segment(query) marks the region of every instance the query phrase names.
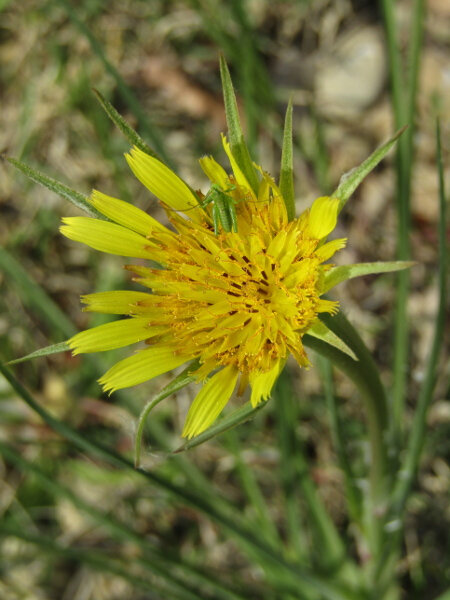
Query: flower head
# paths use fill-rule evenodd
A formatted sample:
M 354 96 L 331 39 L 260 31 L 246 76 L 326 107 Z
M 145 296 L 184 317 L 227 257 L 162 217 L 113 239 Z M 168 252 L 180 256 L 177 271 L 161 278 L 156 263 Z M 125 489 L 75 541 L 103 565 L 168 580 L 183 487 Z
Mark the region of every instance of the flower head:
M 77 217 L 64 219 L 62 234 L 99 250 L 130 257 L 149 259 L 162 267 L 132 265 L 125 267 L 135 274 L 134 280 L 150 291 L 111 291 L 84 296 L 85 310 L 122 315 L 129 317 L 76 334 L 69 342 L 74 353 L 102 351 L 144 341 L 148 347 L 117 363 L 99 381 L 108 392 L 138 384 L 197 358 L 199 366 L 193 373 L 198 380 L 206 382 L 189 410 L 183 434 L 189 438 L 206 429 L 218 416 L 238 384 L 240 395 L 249 384 L 254 407 L 268 396 L 290 352 L 302 367 L 309 363 L 301 337 L 314 328 L 320 313 L 337 311 L 337 303 L 323 298 L 325 276 L 332 266 L 326 262 L 345 244 L 345 240 L 325 241 L 336 225 L 339 201 L 328 197 L 320 197 L 297 219 L 288 221 L 285 205 L 279 189 L 272 178 L 260 169 L 259 186 L 255 194 L 236 162 L 224 137 L 223 143 L 233 169 L 230 175 L 210 156 L 199 160 L 214 189 L 222 189 L 237 217 L 237 232 L 213 229 L 214 206 L 204 194 L 194 192 L 163 163 L 135 147 L 126 158 L 135 175 L 163 204 L 173 229 L 166 228 L 143 211 L 127 203 L 94 191 L 90 201 L 108 220 Z

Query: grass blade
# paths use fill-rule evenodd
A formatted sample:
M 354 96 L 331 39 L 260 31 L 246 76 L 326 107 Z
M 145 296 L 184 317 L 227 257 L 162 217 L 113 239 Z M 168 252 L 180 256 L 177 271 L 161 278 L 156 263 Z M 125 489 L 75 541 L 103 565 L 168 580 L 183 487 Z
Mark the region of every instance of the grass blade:
M 172 394 L 181 389 L 190 383 L 195 381 L 195 377 L 189 374 L 198 367 L 198 363 L 193 362 L 179 375 L 171 382 L 167 385 L 151 400 L 146 404 L 139 417 L 135 437 L 135 447 L 134 451 L 135 459 L 135 467 L 139 467 L 141 460 L 141 452 L 142 438 L 146 421 L 152 409 L 163 400 Z
M 311 550 L 308 543 L 308 538 L 305 533 L 300 512 L 300 505 L 298 495 L 298 483 L 302 476 L 297 473 L 296 462 L 301 449 L 299 449 L 296 440 L 293 424 L 298 422 L 298 408 L 290 395 L 292 390 L 288 379 L 289 375 L 285 367 L 276 383 L 274 391 L 275 411 L 277 428 L 278 444 L 280 451 L 279 476 L 283 494 L 284 505 L 286 513 L 287 531 L 287 542 L 290 554 L 300 561 L 309 563 Z
M 325 275 L 323 293 L 327 292 L 333 287 L 340 283 L 356 277 L 374 274 L 393 272 L 412 267 L 415 263 L 412 261 L 388 261 L 384 262 L 380 261 L 379 262 L 369 263 L 357 263 L 349 265 L 343 265 L 331 268 Z
M 157 152 L 168 166 L 173 167 L 172 163 L 167 155 L 162 139 L 155 126 L 150 123 L 147 116 L 133 92 L 124 80 L 118 71 L 108 59 L 105 54 L 101 45 L 82 19 L 78 16 L 77 11 L 68 0 L 58 0 L 58 3 L 63 7 L 70 19 L 89 42 L 93 52 L 103 64 L 106 70 L 112 77 L 115 81 L 120 94 L 138 120 L 140 129 L 148 138 Z
M 289 101 L 286 111 L 283 140 L 279 187 L 285 203 L 289 222 L 295 218 L 295 201 L 294 186 L 293 163 L 293 144 L 292 121 L 292 114 L 293 110 L 291 97 Z
M 380 146 L 361 164 L 343 175 L 336 190 L 330 195 L 340 200 L 340 209 L 342 209 L 346 202 L 363 180 L 379 163 L 386 155 L 395 144 L 397 140 L 402 134 L 406 130 L 407 126 L 405 126 L 400 129 L 386 142 Z
M 393 510 L 395 515 L 401 515 L 414 479 L 416 474 L 425 436 L 427 411 L 431 401 L 437 377 L 438 362 L 444 338 L 446 315 L 448 251 L 446 237 L 446 205 L 440 131 L 440 126 L 438 121 L 436 127 L 436 139 L 439 189 L 439 207 L 440 213 L 438 222 L 439 232 L 439 261 L 438 270 L 439 303 L 436 317 L 434 334 L 424 380 L 420 390 L 417 406 L 409 439 L 405 460 L 401 470 L 403 475 L 398 479 L 393 498 Z
M 102 107 L 108 116 L 117 127 L 124 135 L 129 142 L 131 146 L 135 146 L 151 156 L 161 161 L 161 159 L 139 135 L 125 120 L 109 101 L 105 99 L 103 95 L 98 90 L 93 89 L 94 94 Z
M 342 424 L 339 418 L 336 399 L 334 391 L 332 368 L 330 361 L 320 356 L 318 358 L 318 364 L 321 375 L 330 422 L 330 429 L 339 465 L 344 475 L 346 497 L 349 513 L 356 523 L 360 523 L 362 514 L 362 504 L 361 491 L 355 483 L 355 479 L 346 449 L 346 445 L 342 428 Z
M 104 219 L 106 218 L 93 207 L 89 201 L 88 197 L 83 194 L 72 189 L 65 185 L 33 168 L 19 160 L 13 158 L 5 157 L 4 159 L 20 171 L 27 177 L 36 183 L 38 183 L 72 203 L 78 208 L 84 211 L 93 217 Z
M 76 332 L 75 328 L 71 322 L 65 314 L 53 301 L 37 283 L 31 278 L 29 274 L 12 255 L 4 249 L 0 247 L 0 267 L 7 275 L 12 280 L 16 283 L 21 290 L 23 299 L 28 305 L 37 310 L 48 323 L 57 331 L 62 334 L 67 338 L 73 336 Z
M 27 355 L 17 359 L 8 362 L 7 365 L 12 365 L 19 364 L 26 361 L 45 356 L 66 351 L 70 351 L 70 347 L 67 342 L 61 342 L 37 350 Z
M 222 82 L 225 110 L 228 129 L 230 146 L 233 155 L 237 163 L 255 194 L 257 195 L 259 185 L 258 180 L 243 134 L 240 121 L 236 99 L 228 67 L 222 54 L 220 57 L 220 70 Z
M 410 12 L 412 16 L 408 71 L 409 79 L 404 78 L 405 70 L 402 63 L 394 6 L 391 0 L 381 0 L 386 34 L 392 93 L 392 102 L 396 126 L 409 125 L 407 133 L 399 142 L 397 150 L 397 257 L 401 260 L 408 260 L 410 256 L 409 232 L 410 228 L 410 196 L 413 161 L 413 140 L 415 125 L 415 112 L 420 54 L 424 22 L 424 0 L 415 0 Z M 394 339 L 394 380 L 392 404 L 392 434 L 399 447 L 401 441 L 404 413 L 409 346 L 408 341 L 409 331 L 407 305 L 410 283 L 410 275 L 407 270 L 398 274 L 395 314 Z
M 278 546 L 282 552 L 283 547 L 276 527 L 272 519 L 265 499 L 253 470 L 247 463 L 244 458 L 241 445 L 234 429 L 229 429 L 226 438 L 227 445 L 234 457 L 235 461 L 235 468 L 241 484 L 242 489 L 246 496 L 255 514 L 254 525 L 260 531 L 264 533 L 264 537 L 271 543 Z
M 301 532 L 297 514 L 292 504 L 299 501 L 294 493 L 296 488 L 300 488 L 302 497 L 307 507 L 308 515 L 316 548 L 320 548 L 320 552 L 316 552 L 316 557 L 322 569 L 334 571 L 338 571 L 345 561 L 345 550 L 341 539 L 333 522 L 325 509 L 309 474 L 309 467 L 299 440 L 292 426 L 298 421 L 295 396 L 286 368 L 278 379 L 275 390 L 276 412 L 278 423 L 278 441 L 281 452 L 281 458 L 280 473 L 285 494 L 287 507 L 291 504 L 290 509 L 292 524 L 297 529 L 289 534 L 293 536 L 301 536 Z M 305 548 L 299 547 L 299 541 L 293 546 L 304 555 Z

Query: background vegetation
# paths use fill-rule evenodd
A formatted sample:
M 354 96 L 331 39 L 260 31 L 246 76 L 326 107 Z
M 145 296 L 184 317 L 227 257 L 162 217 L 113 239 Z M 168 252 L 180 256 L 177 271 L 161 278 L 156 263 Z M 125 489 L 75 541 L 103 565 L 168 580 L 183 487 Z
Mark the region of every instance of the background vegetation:
M 218 64 L 219 49 L 224 52 L 233 75 L 253 156 L 276 176 L 281 148 L 282 117 L 289 95 L 293 94 L 296 191 L 299 210 L 322 192 L 333 190 L 341 174 L 359 163 L 404 121 L 415 125 L 411 152 L 406 141 L 397 164 L 393 153 L 366 180 L 346 207 L 338 233 L 352 241 L 338 259 L 342 263 L 395 259 L 397 248 L 397 208 L 405 197 L 410 233 L 400 234 L 400 255 L 410 254 L 417 263 L 400 294 L 412 330 L 406 331 L 408 404 L 399 414 L 407 431 L 430 348 L 438 296 L 436 284 L 439 210 L 434 121 L 441 115 L 444 165 L 448 164 L 450 100 L 449 66 L 450 10 L 445 0 L 429 0 L 423 15 L 407 1 L 376 3 L 353 0 L 262 0 L 98 1 L 27 1 L 19 3 L 0 0 L 0 152 L 22 160 L 86 193 L 94 188 L 135 203 L 163 221 L 165 216 L 129 171 L 122 154 L 129 148 L 94 98 L 92 87 L 99 89 L 155 149 L 195 187 L 205 186 L 196 158 L 210 152 L 224 163 L 219 133 L 225 129 Z M 89 439 L 130 456 L 135 418 L 149 396 L 169 381 L 169 376 L 108 398 L 103 395 L 95 379 L 122 353 L 73 357 L 66 353 L 18 365 L 13 372 L 46 410 L 81 434 L 78 447 L 64 439 L 32 412 L 0 377 L 1 486 L 0 491 L 0 598 L 13 599 L 113 600 L 159 598 L 291 598 L 290 582 L 271 557 L 251 541 L 256 532 L 271 547 L 281 537 L 288 559 L 301 558 L 318 569 L 323 541 L 307 532 L 307 480 L 317 483 L 320 498 L 355 556 L 362 557 L 348 528 L 342 476 L 337 464 L 319 368 L 301 372 L 291 363 L 273 400 L 253 421 L 187 454 L 172 455 L 194 388 L 186 388 L 159 406 L 148 427 L 144 457 L 147 479 L 122 462 L 89 451 Z M 102 322 L 102 317 L 80 312 L 79 294 L 130 286 L 122 259 L 93 252 L 58 235 L 59 217 L 76 214 L 75 209 L 0 162 L 0 354 L 6 361 L 67 338 L 74 332 Z M 450 577 L 449 500 L 450 411 L 447 364 L 443 356 L 434 401 L 428 416 L 428 434 L 418 481 L 408 507 L 400 573 L 405 598 L 433 599 L 447 588 Z M 341 304 L 370 347 L 388 385 L 393 381 L 394 275 L 360 278 L 338 289 Z M 334 374 L 346 448 L 357 472 L 364 469 L 364 425 L 357 393 L 344 377 Z M 397 73 L 408 74 L 413 100 L 400 101 Z M 389 6 L 394 9 L 398 47 L 389 39 Z M 303 463 L 292 466 L 288 459 L 300 445 Z M 296 422 L 294 438 L 286 440 L 287 423 Z M 233 520 L 232 506 L 239 508 L 241 519 Z

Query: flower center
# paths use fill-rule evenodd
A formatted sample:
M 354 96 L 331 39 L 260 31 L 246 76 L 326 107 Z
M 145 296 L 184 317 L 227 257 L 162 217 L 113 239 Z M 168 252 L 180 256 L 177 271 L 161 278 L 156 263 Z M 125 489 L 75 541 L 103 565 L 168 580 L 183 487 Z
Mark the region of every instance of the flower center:
M 291 350 L 304 365 L 308 362 L 302 349 L 301 336 L 317 317 L 320 293 L 318 289 L 322 261 L 314 255 L 318 241 L 304 238 L 301 220 L 283 224 L 275 223 L 273 228 L 267 226 L 269 206 L 255 208 L 240 221 L 238 233 L 221 233 L 216 237 L 207 224 L 189 225 L 188 231 L 181 217 L 172 217 L 180 235 L 157 240 L 166 249 L 165 270 L 151 270 L 155 278 L 147 283 L 158 294 L 164 296 L 159 306 L 171 331 L 165 336 L 167 342 L 172 341 L 178 352 L 190 357 L 199 357 L 206 370 L 218 365 L 231 365 L 247 375 L 257 372 L 267 372 Z M 160 323 L 164 318 L 161 314 L 156 322 Z

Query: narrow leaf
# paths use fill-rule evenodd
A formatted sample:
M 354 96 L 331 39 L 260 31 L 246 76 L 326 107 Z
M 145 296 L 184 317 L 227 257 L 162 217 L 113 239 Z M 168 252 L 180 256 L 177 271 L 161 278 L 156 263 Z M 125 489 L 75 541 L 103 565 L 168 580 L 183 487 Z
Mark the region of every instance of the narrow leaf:
M 447 226 L 445 188 L 440 129 L 439 119 L 436 123 L 436 138 L 437 170 L 439 190 L 439 216 L 438 225 L 439 247 L 438 281 L 439 301 L 437 312 L 435 317 L 434 332 L 426 367 L 424 380 L 421 386 L 411 428 L 408 439 L 408 444 L 401 469 L 403 475 L 396 483 L 391 504 L 394 519 L 402 515 L 416 475 L 426 434 L 427 414 L 433 395 L 438 375 L 438 368 L 445 336 L 448 275 L 448 247 L 446 231 Z
M 347 437 L 344 432 L 343 421 L 339 413 L 337 400 L 334 387 L 332 366 L 330 361 L 321 356 L 318 356 L 318 365 L 322 381 L 329 417 L 330 429 L 339 465 L 343 473 L 347 505 L 351 516 L 355 523 L 361 524 L 362 508 L 362 491 L 358 485 L 356 476 L 351 463 L 348 451 L 348 442 Z
M 55 302 L 48 296 L 44 290 L 31 276 L 29 270 L 24 268 L 16 258 L 6 250 L 0 246 L 0 269 L 7 275 L 8 279 L 16 285 L 20 291 L 21 297 L 25 304 L 42 317 L 56 332 L 60 333 L 65 337 L 70 337 L 76 333 L 75 327 L 67 316 Z
M 72 189 L 65 185 L 18 160 L 13 158 L 5 157 L 6 162 L 7 161 L 15 167 L 31 180 L 43 186 L 67 200 L 68 200 L 77 207 L 94 217 L 102 219 L 106 219 L 90 203 L 88 197 L 83 194 Z
M 293 385 L 289 372 L 285 369 L 278 380 L 275 395 L 275 409 L 278 434 L 278 445 L 280 453 L 279 470 L 284 493 L 287 501 L 289 497 L 298 505 L 299 495 L 307 511 L 305 515 L 308 523 L 308 531 L 311 531 L 311 547 L 320 547 L 320 553 L 317 557 L 316 568 L 327 570 L 338 564 L 344 572 L 344 551 L 343 542 L 326 508 L 310 473 L 310 461 L 303 440 L 295 425 L 299 420 L 299 400 Z M 288 534 L 302 536 L 302 529 Z M 310 545 L 307 551 L 308 555 L 310 551 Z
M 70 349 L 68 342 L 64 341 L 64 342 L 57 343 L 37 350 L 29 354 L 17 359 L 10 361 L 5 364 L 11 365 L 18 364 L 36 358 L 71 350 Z
M 195 381 L 195 377 L 190 374 L 199 367 L 199 361 L 193 361 L 185 370 L 166 386 L 153 398 L 145 406 L 140 415 L 138 420 L 135 438 L 135 449 L 134 453 L 135 459 L 135 467 L 140 468 L 141 452 L 142 438 L 146 421 L 152 409 L 163 400 L 172 394 L 181 389 L 190 383 Z
M 404 126 L 394 134 L 394 136 L 374 151 L 362 164 L 346 173 L 342 176 L 337 189 L 331 196 L 340 200 L 341 202 L 340 208 L 342 209 L 348 199 L 364 179 L 378 164 L 395 144 L 400 135 L 406 130 L 407 126 Z
M 279 187 L 285 204 L 289 221 L 293 220 L 295 216 L 294 185 L 293 168 L 292 114 L 292 97 L 289 101 L 286 112 L 283 139 Z
M 241 424 L 254 417 L 257 412 L 266 404 L 266 402 L 262 402 L 254 408 L 249 401 L 241 407 L 237 409 L 217 422 L 205 431 L 193 438 L 189 440 L 177 449 L 174 453 L 179 453 L 193 448 L 236 426 Z
M 327 292 L 333 287 L 342 282 L 356 277 L 373 274 L 392 272 L 409 268 L 416 263 L 412 261 L 386 261 L 388 262 L 359 263 L 334 267 L 327 272 L 324 279 L 324 286 L 323 293 Z
M 137 146 L 139 149 L 162 162 L 162 160 L 139 135 L 125 120 L 109 101 L 104 98 L 104 97 L 97 89 L 93 89 L 94 94 L 102 107 L 108 116 L 128 140 L 131 146 Z
M 223 91 L 225 110 L 229 136 L 231 151 L 237 163 L 255 194 L 258 193 L 259 182 L 244 138 L 240 122 L 237 104 L 235 95 L 229 71 L 225 60 L 222 54 L 220 56 L 220 69 Z
M 312 327 L 308 329 L 307 334 L 311 336 L 321 340 L 334 347 L 351 357 L 352 359 L 357 360 L 356 356 L 350 348 L 346 345 L 344 341 L 329 329 L 325 324 L 318 320 Z
M 57 0 L 58 4 L 64 9 L 69 18 L 87 40 L 91 47 L 93 56 L 96 56 L 103 65 L 105 69 L 114 80 L 116 84 L 119 93 L 125 102 L 136 117 L 139 123 L 139 128 L 151 142 L 168 166 L 173 167 L 173 165 L 166 153 L 163 140 L 158 128 L 149 120 L 148 116 L 131 88 L 126 82 L 118 70 L 108 58 L 99 40 L 88 27 L 86 21 L 79 13 L 78 7 L 68 0 Z

